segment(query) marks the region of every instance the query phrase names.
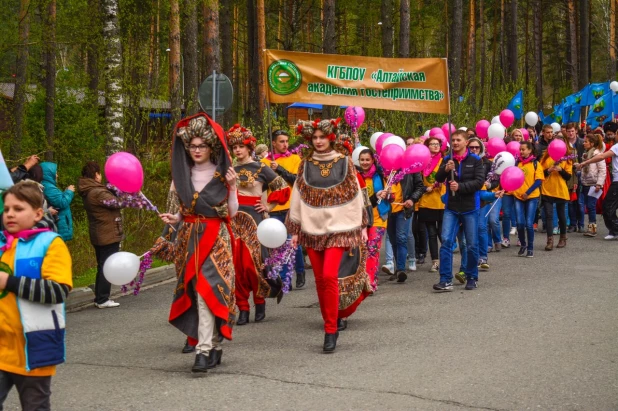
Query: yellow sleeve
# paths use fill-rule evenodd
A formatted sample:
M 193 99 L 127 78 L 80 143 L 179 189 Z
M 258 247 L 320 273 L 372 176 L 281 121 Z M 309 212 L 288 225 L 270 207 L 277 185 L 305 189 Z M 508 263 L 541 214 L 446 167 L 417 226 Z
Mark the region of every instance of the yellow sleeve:
M 301 156 L 296 155 L 295 157 L 297 161 L 296 162 L 293 168 L 295 169 L 292 171 L 294 174 L 298 174 L 299 168 L 302 161 L 303 160 L 299 157 Z
M 67 246 L 61 238 L 57 238 L 52 241 L 49 247 L 42 264 L 42 278 L 54 281 L 58 283 L 67 285 L 71 288 L 73 287 L 72 280 L 72 260 Z
M 535 176 L 534 180 L 540 180 L 544 181 L 545 179 L 544 172 L 544 168 L 539 165 L 541 164 L 539 164 L 536 169 Z

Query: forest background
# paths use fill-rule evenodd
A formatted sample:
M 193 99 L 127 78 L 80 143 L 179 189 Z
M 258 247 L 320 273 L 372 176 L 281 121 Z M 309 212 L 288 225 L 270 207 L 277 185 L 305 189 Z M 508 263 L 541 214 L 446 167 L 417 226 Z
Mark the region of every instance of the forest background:
M 123 149 L 139 156 L 146 175 L 144 192 L 159 208 L 164 208 L 170 181 L 169 155 L 172 125 L 182 116 L 198 111 L 197 92 L 199 85 L 214 69 L 230 77 L 235 91 L 233 108 L 220 120 L 225 129 L 238 122 L 253 129 L 257 137 L 266 142 L 265 84 L 261 73 L 263 48 L 333 54 L 393 57 L 448 57 L 451 86 L 452 121 L 458 126 L 472 126 L 480 119 L 498 115 L 518 89 L 524 89 L 524 111 L 549 109 L 563 98 L 592 82 L 616 79 L 616 0 L 203 0 L 3 0 L 0 15 L 0 145 L 9 165 L 17 165 L 29 155 L 39 153 L 43 159 L 59 163 L 59 186 L 75 184 L 85 161 L 96 160 L 104 164 L 106 155 Z M 364 139 L 375 129 L 402 135 L 421 135 L 425 129 L 446 122 L 444 116 L 367 109 L 367 122 L 360 132 Z M 92 284 L 95 260 L 88 238 L 87 221 L 78 195 L 72 205 L 76 238 L 70 242 L 76 286 Z M 124 212 L 126 238 L 123 249 L 141 254 L 151 247 L 162 226 L 153 212 L 128 210 Z M 288 128 L 285 105 L 272 105 L 270 114 L 274 128 Z M 336 107 L 325 107 L 323 117 L 341 115 Z

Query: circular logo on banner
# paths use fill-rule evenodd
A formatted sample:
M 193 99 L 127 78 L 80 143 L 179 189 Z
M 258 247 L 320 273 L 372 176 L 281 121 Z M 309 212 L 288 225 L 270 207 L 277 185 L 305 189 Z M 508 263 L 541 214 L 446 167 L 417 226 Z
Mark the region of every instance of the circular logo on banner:
M 281 95 L 288 95 L 296 91 L 300 88 L 302 81 L 302 75 L 298 67 L 292 62 L 288 60 L 278 60 L 271 64 L 268 69 L 268 78 L 269 86 L 274 93 Z

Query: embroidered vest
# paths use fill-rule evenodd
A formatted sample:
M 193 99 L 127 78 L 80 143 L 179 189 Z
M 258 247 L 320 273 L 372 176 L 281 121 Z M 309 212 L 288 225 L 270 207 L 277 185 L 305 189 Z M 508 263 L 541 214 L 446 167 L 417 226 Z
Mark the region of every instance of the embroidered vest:
M 59 364 L 65 362 L 65 322 L 66 316 L 64 303 L 56 304 L 47 304 L 37 303 L 17 297 L 17 303 L 26 343 L 24 348 L 26 360 L 26 370 Z M 42 279 L 41 271 L 44 258 L 50 245 L 55 238 L 60 236 L 55 232 L 43 232 L 27 239 L 19 239 L 16 248 L 13 272 L 16 277 L 27 277 L 33 279 Z M 0 247 L 6 245 L 6 239 L 0 233 Z M 0 250 L 0 256 L 4 253 Z

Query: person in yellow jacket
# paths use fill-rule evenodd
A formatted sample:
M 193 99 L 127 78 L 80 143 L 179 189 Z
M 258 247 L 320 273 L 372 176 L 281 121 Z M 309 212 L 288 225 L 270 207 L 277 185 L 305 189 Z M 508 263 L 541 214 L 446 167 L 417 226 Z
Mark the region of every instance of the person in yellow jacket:
M 520 157 L 517 165 L 524 173 L 524 183 L 519 189 L 511 193 L 514 197 L 517 229 L 518 237 L 520 244 L 520 248 L 518 252 L 518 256 L 523 257 L 533 257 L 534 233 L 534 223 L 540 195 L 540 187 L 545 177 L 543 169 L 534 156 L 534 145 L 529 141 L 524 141 L 520 143 Z
M 428 147 L 431 154 L 431 161 L 426 168 L 422 171 L 423 183 L 425 187 L 425 191 L 417 203 L 418 209 L 418 218 L 420 229 L 420 237 L 424 239 L 426 234 L 428 239 L 430 255 L 432 260 L 432 265 L 428 271 L 436 273 L 439 269 L 439 249 L 438 240 L 440 239 L 442 228 L 442 219 L 445 207 L 442 198 L 446 191 L 446 186 L 436 182 L 435 177 L 438 170 L 442 162 L 442 155 L 440 151 L 441 141 L 434 137 L 430 137 L 423 143 Z
M 2 196 L 4 203 L 3 222 L 5 229 L 0 235 L 0 409 L 10 390 L 14 385 L 19 395 L 22 408 L 26 410 L 50 410 L 51 378 L 55 373 L 56 365 L 65 362 L 65 318 L 64 303 L 72 286 L 71 258 L 67 247 L 59 236 L 48 229 L 32 229 L 43 216 L 43 196 L 37 185 L 27 182 L 21 182 L 5 191 Z
M 272 133 L 272 137 L 273 153 L 267 158 L 260 160 L 266 164 L 287 182 L 291 189 L 294 185 L 301 161 L 300 156 L 289 151 L 289 135 L 287 131 L 283 130 L 277 130 Z M 295 261 L 295 270 L 297 275 L 296 282 L 296 288 L 302 288 L 305 284 L 305 273 L 304 258 L 302 249 L 299 245 L 296 250 Z M 277 204 L 269 213 L 270 217 L 275 218 L 284 224 L 290 207 L 291 197 L 284 205 Z M 292 275 L 292 273 L 288 273 L 285 267 L 283 272 L 280 274 L 282 279 L 287 278 L 287 275 Z
M 550 252 L 553 248 L 553 208 L 555 203 L 558 216 L 558 220 L 560 231 L 560 240 L 555 248 L 562 248 L 566 246 L 566 232 L 567 228 L 566 215 L 566 206 L 570 199 L 569 189 L 566 182 L 571 179 L 573 167 L 573 159 L 576 155 L 563 135 L 559 134 L 555 137 L 565 142 L 567 149 L 566 155 L 558 161 L 554 161 L 549 155 L 549 150 L 547 150 L 541 159 L 540 164 L 544 171 L 545 179 L 541 186 L 542 202 L 545 212 L 546 221 L 545 226 L 547 230 L 547 243 L 545 250 Z

